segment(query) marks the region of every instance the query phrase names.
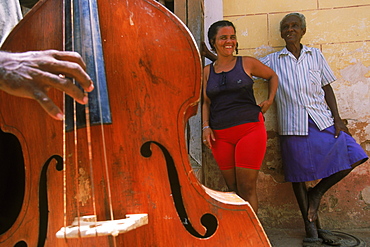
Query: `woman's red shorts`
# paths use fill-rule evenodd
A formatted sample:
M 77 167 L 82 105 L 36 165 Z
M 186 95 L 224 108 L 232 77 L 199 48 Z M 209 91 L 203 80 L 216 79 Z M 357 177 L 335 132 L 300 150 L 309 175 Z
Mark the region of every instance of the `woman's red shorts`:
M 212 152 L 218 165 L 221 170 L 228 170 L 236 167 L 240 167 L 258 170 L 260 169 L 266 151 L 267 135 L 264 123 L 264 117 L 260 112 L 259 122 L 246 123 L 225 129 L 219 130 L 213 130 L 216 140 L 212 142 Z

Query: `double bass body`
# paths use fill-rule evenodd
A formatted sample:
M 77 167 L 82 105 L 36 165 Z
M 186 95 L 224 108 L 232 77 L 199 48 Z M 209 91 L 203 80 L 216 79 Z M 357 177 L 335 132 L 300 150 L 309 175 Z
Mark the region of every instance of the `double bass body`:
M 12 226 L 0 235 L 0 246 L 184 246 L 270 246 L 266 236 L 250 206 L 245 203 L 227 203 L 227 199 L 222 202 L 214 198 L 218 193 L 204 188 L 195 178 L 188 160 L 184 130 L 188 118 L 196 112 L 201 90 L 201 65 L 198 51 L 190 34 L 180 21 L 157 2 L 149 0 L 115 0 L 103 1 L 99 0 L 98 4 L 100 28 L 111 122 L 91 125 L 88 132 L 84 126 L 64 133 L 67 140 L 63 141 L 63 124 L 50 118 L 35 102 L 10 96 L 2 92 L 0 98 L 0 120 L 2 130 L 12 134 L 18 138 L 23 153 L 24 171 L 24 193 L 22 206 Z M 25 17 L 9 36 L 2 49 L 17 51 L 52 49 L 64 49 L 64 6 L 61 0 L 42 0 Z M 71 224 L 76 216 L 95 215 L 99 221 L 122 219 L 128 214 L 148 214 L 148 223 L 133 230 L 115 237 L 111 236 L 67 238 L 58 239 L 55 234 L 63 226 Z M 51 91 L 52 98 L 63 109 L 63 94 L 57 91 Z

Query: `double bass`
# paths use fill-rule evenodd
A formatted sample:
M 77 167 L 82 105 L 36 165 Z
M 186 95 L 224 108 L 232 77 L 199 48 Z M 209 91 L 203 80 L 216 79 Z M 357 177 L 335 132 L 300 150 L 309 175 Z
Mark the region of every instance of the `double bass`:
M 0 228 L 0 247 L 88 246 L 270 246 L 268 239 L 250 205 L 232 193 L 217 192 L 207 188 L 199 183 L 192 170 L 188 159 L 185 136 L 185 128 L 188 119 L 196 113 L 201 91 L 201 64 L 198 50 L 190 33 L 177 17 L 156 1 L 149 0 L 40 0 L 14 29 L 5 42 L 1 49 L 16 52 L 51 49 L 79 51 L 87 64 L 87 71 L 95 83 L 95 89 L 89 96 L 89 105 L 83 108 L 58 90 L 50 90 L 49 96 L 66 114 L 65 120 L 60 122 L 52 119 L 33 101 L 8 95 L 2 91 L 0 97 L 0 122 L 3 135 L 8 136 L 18 151 L 7 153 L 20 169 L 15 178 L 20 183 L 13 194 L 18 199 L 9 199 L 13 204 L 4 211 L 10 219 L 7 225 Z

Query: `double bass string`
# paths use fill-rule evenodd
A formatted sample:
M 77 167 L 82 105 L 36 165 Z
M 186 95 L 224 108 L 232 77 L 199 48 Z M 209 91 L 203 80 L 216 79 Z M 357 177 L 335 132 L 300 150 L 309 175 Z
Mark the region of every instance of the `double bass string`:
M 66 177 L 67 179 L 66 172 L 66 129 L 65 127 L 66 121 L 64 116 L 63 118 L 62 132 L 63 136 L 63 154 L 62 152 L 63 158 L 63 226 L 66 227 L 67 225 L 67 209 L 66 205 L 67 199 L 67 184 Z M 66 105 L 65 98 L 65 92 L 63 92 L 63 112 L 66 112 L 66 110 L 65 103 Z M 66 238 L 66 231 L 64 231 L 64 235 Z
M 87 145 L 88 159 L 90 174 L 92 196 L 93 214 L 97 216 L 96 203 L 96 198 L 94 178 L 93 159 L 92 153 L 91 138 L 90 113 L 89 115 L 89 103 L 87 103 L 84 108 L 86 119 L 86 127 L 85 125 L 87 136 Z M 81 217 L 79 204 L 81 201 L 80 195 L 81 197 L 78 175 L 79 177 L 78 152 L 78 141 L 77 128 L 78 130 L 77 121 L 77 105 L 76 101 L 73 101 L 74 107 L 74 118 L 73 122 L 74 128 L 74 137 L 75 159 L 75 174 L 76 178 L 75 178 L 77 194 L 77 201 L 76 205 L 77 209 L 78 225 L 78 229 L 80 229 L 80 217 Z M 72 29 L 71 27 L 72 40 L 71 38 L 72 45 L 72 49 L 76 51 L 75 42 L 75 21 L 83 22 L 83 17 L 75 19 L 74 0 L 71 0 L 71 23 Z M 81 49 L 81 55 L 87 51 L 84 50 L 84 45 L 80 45 Z M 78 9 L 81 9 L 81 1 L 77 1 Z M 84 25 L 80 23 L 79 28 Z M 97 218 L 95 218 L 95 225 L 97 222 Z M 79 237 L 81 237 L 81 233 L 79 230 Z M 84 91 L 85 95 L 88 94 Z M 80 35 L 83 35 L 81 31 Z M 76 31 L 80 31 L 82 30 L 78 30 Z M 96 234 L 97 237 L 97 231 Z
M 63 226 L 66 227 L 67 225 L 67 206 L 66 208 L 67 202 L 67 184 L 66 177 L 67 179 L 66 172 L 66 127 L 65 129 L 66 123 L 66 119 L 65 114 L 63 118 L 62 130 L 63 138 L 62 136 L 63 142 L 63 154 L 62 152 L 63 158 Z M 66 95 L 64 91 L 63 92 L 63 112 L 66 113 Z M 66 15 L 65 17 L 66 10 L 67 9 L 63 8 L 63 23 L 66 23 Z M 66 40 L 65 29 L 63 31 L 63 40 Z M 65 42 L 63 42 L 63 50 L 65 50 Z M 63 0 L 63 6 L 67 6 L 65 4 L 65 0 Z M 66 231 L 64 231 L 64 236 L 66 239 Z
M 77 125 L 77 105 L 75 100 L 73 100 L 73 121 L 74 151 L 74 160 L 75 178 L 74 178 L 77 196 L 76 194 L 76 198 L 77 202 L 76 205 L 78 221 L 78 229 L 80 229 L 80 209 L 79 205 L 81 198 L 78 175 L 79 175 L 78 158 L 78 151 L 77 146 L 78 148 Z M 75 29 L 74 6 L 73 0 L 70 0 L 70 9 L 71 27 L 71 31 L 70 29 L 71 35 L 71 48 L 74 52 L 75 48 Z M 81 236 L 80 230 L 78 233 L 80 238 Z M 74 83 L 76 83 L 75 80 Z
M 93 160 L 92 144 L 91 139 L 91 128 L 89 118 L 90 120 L 89 104 L 87 104 L 85 105 L 86 123 L 87 139 L 88 149 L 88 154 L 90 173 L 91 181 L 92 193 L 93 207 L 94 215 L 97 215 L 96 211 L 96 207 L 95 188 L 94 183 Z M 97 223 L 97 218 L 95 218 L 95 223 Z M 87 94 L 86 91 L 85 94 Z
M 66 6 L 63 10 L 63 23 L 69 23 L 72 28 L 68 29 L 70 33 L 66 34 L 67 30 L 64 29 L 63 34 L 63 40 L 66 40 L 63 44 L 64 48 L 63 50 L 66 50 L 66 44 L 70 44 L 70 50 L 75 51 L 74 40 L 74 21 L 73 0 L 68 1 L 63 0 L 63 6 Z M 63 199 L 64 203 L 63 208 L 63 221 L 65 229 L 67 228 L 67 195 L 68 191 L 67 180 L 67 148 L 66 125 L 67 125 L 66 116 L 63 119 Z M 78 163 L 77 140 L 77 129 L 76 106 L 76 101 L 74 100 L 72 101 L 73 123 L 73 130 L 74 156 L 74 168 L 76 171 L 74 180 L 77 193 L 76 197 L 77 199 L 76 208 L 77 206 L 77 217 L 80 218 L 79 202 L 78 204 L 80 196 L 78 182 Z M 66 95 L 63 91 L 63 105 L 64 111 L 66 114 Z M 80 221 L 78 221 L 78 227 L 80 227 Z M 65 239 L 67 233 L 64 231 Z M 75 80 L 72 80 L 74 84 L 76 84 Z M 66 16 L 67 12 L 69 14 L 67 18 Z
M 73 134 L 74 140 L 73 138 L 74 144 L 74 161 L 75 177 L 74 182 L 75 180 L 76 194 L 77 192 L 76 198 L 77 202 L 76 205 L 78 221 L 78 229 L 80 229 L 80 216 L 81 218 L 79 204 L 81 200 L 81 195 L 80 191 L 78 175 L 79 175 L 78 156 L 78 149 L 77 118 L 77 104 L 75 100 L 73 100 Z M 74 52 L 75 49 L 75 35 L 74 20 L 75 22 L 74 13 L 74 7 L 73 0 L 71 0 L 70 5 L 71 31 L 70 29 L 71 35 L 71 47 Z M 79 237 L 81 237 L 81 233 L 79 230 L 78 233 Z M 73 81 L 75 85 L 75 83 L 77 82 Z
M 106 141 L 104 129 L 102 110 L 102 103 L 100 100 L 98 106 L 99 106 L 100 124 L 102 142 L 103 146 L 104 162 L 105 174 L 106 172 L 107 185 L 110 215 L 111 219 L 109 220 L 114 220 L 112 200 L 109 171 L 108 167 L 107 154 Z M 98 47 L 96 43 L 96 37 L 101 37 L 100 30 L 99 20 L 97 8 L 97 4 L 96 0 L 88 0 L 90 15 L 89 14 L 90 19 L 91 27 L 96 27 L 91 29 L 93 47 Z M 93 49 L 93 55 L 94 61 L 95 71 L 98 71 L 98 62 L 99 56 L 96 49 Z M 96 84 L 97 84 L 97 88 L 98 98 L 101 99 L 100 91 L 101 93 L 99 80 Z M 98 81 L 100 77 L 97 77 Z
M 106 140 L 105 136 L 102 109 L 102 101 L 98 101 L 99 112 L 100 120 L 100 126 L 102 142 L 103 146 L 104 162 L 104 167 L 106 175 L 109 206 L 110 220 L 114 221 L 114 216 L 113 209 L 110 180 L 108 165 L 107 155 Z M 91 27 L 97 27 L 91 29 L 92 37 L 91 42 L 92 40 L 93 46 L 91 47 L 98 47 L 98 44 L 95 44 L 96 40 L 95 37 L 101 37 L 100 30 L 99 20 L 97 8 L 97 4 L 96 0 L 88 0 L 89 9 L 90 13 L 89 15 L 90 19 Z M 98 63 L 97 59 L 99 59 L 97 49 L 93 49 L 94 66 L 95 68 L 96 74 L 98 74 Z M 98 99 L 102 98 L 101 97 L 101 92 L 100 87 L 101 83 L 99 81 L 100 77 L 98 75 L 96 79 Z M 113 236 L 113 246 L 117 246 L 116 238 Z M 88 154 L 92 156 L 91 148 Z M 87 116 L 86 119 L 90 119 Z M 92 136 L 89 133 L 88 136 Z M 89 112 L 88 110 L 85 112 Z M 85 121 L 88 122 L 90 121 Z
M 100 31 L 96 0 L 80 0 L 76 2 L 71 0 L 71 45 L 73 50 L 79 52 L 84 59 L 91 65 L 87 67 L 88 73 L 97 77 L 94 79 L 97 102 L 96 106 L 99 108 L 99 122 L 92 122 L 100 127 L 100 135 L 92 134 L 91 127 L 91 122 L 92 118 L 90 109 L 91 103 L 86 104 L 84 108 L 84 112 L 86 120 L 85 126 L 86 130 L 87 151 L 88 156 L 87 160 L 89 168 L 91 186 L 93 214 L 97 216 L 97 211 L 96 190 L 94 180 L 94 165 L 102 165 L 100 164 L 94 164 L 94 156 L 92 144 L 92 138 L 101 138 L 101 147 L 103 154 L 103 164 L 105 172 L 108 201 L 109 208 L 110 220 L 114 220 L 109 170 L 107 155 L 107 150 L 106 139 L 104 129 L 104 122 L 103 113 L 106 109 L 103 110 L 103 100 L 99 100 L 103 98 L 101 85 L 105 79 L 100 76 L 105 73 L 99 65 L 102 59 L 101 57 L 102 53 L 99 49 L 100 44 L 98 38 L 100 39 Z M 73 119 L 75 158 L 74 162 L 76 171 L 75 180 L 78 199 L 80 196 L 80 191 L 78 183 L 79 170 L 78 143 L 83 140 L 77 136 L 78 122 L 79 120 L 75 118 L 78 114 L 76 107 L 77 103 L 73 100 L 73 111 L 74 119 Z M 78 200 L 77 207 L 78 218 L 81 218 Z M 114 246 L 116 246 L 115 238 L 113 238 Z M 80 229 L 80 221 L 78 221 L 78 226 Z M 95 223 L 97 223 L 97 218 L 95 218 Z
M 95 224 L 97 224 L 97 203 L 105 203 L 97 201 L 97 188 L 94 182 L 94 165 L 102 166 L 106 186 L 103 186 L 106 190 L 108 205 L 107 211 L 110 216 L 110 220 L 114 220 L 111 186 L 111 182 L 108 163 L 106 138 L 103 124 L 111 122 L 106 86 L 106 81 L 101 43 L 99 21 L 96 0 L 62 0 L 65 7 L 64 12 L 64 22 L 66 26 L 64 33 L 64 37 L 65 41 L 64 48 L 68 50 L 79 52 L 87 64 L 87 72 L 93 78 L 95 89 L 93 93 L 89 95 L 89 103 L 82 107 L 73 100 L 68 104 L 70 98 L 66 99 L 67 95 L 63 94 L 64 112 L 67 112 L 69 107 L 72 116 L 68 115 L 63 120 L 63 176 L 64 224 L 65 230 L 70 223 L 68 217 L 68 205 L 75 205 L 77 211 L 75 216 L 77 220 L 76 224 L 79 230 L 82 223 L 80 218 L 86 215 L 81 215 L 82 210 L 86 211 L 82 204 L 82 194 L 84 190 L 81 186 L 80 162 L 87 165 L 89 176 L 91 194 L 90 195 L 91 201 L 90 206 L 95 216 Z M 103 156 L 95 157 L 93 144 L 92 139 L 101 138 L 102 142 L 98 142 Z M 78 136 L 83 133 L 79 131 L 80 127 L 87 129 L 83 138 Z M 68 190 L 75 191 L 76 194 L 74 198 L 67 194 Z M 74 140 L 68 140 L 67 133 L 69 130 L 73 131 L 70 137 Z M 69 168 L 67 168 L 68 158 L 74 164 Z M 85 147 L 82 151 L 85 155 L 81 155 L 86 158 L 79 157 L 81 152 L 79 147 Z M 93 132 L 91 127 L 93 124 L 97 127 Z M 70 168 L 75 169 L 75 172 L 67 172 Z M 97 164 L 96 160 L 102 160 L 102 164 Z M 83 114 L 85 119 L 85 123 L 81 122 Z M 76 203 L 69 204 L 69 200 L 73 201 L 76 200 Z M 82 234 L 78 229 L 78 235 L 80 239 Z M 114 237 L 112 242 L 116 247 L 116 241 Z M 75 187 L 75 189 L 69 189 L 68 186 Z M 71 151 L 74 157 L 69 157 Z M 65 231 L 63 236 L 68 237 Z M 75 180 L 69 183 L 70 179 Z M 97 229 L 94 234 L 98 234 Z

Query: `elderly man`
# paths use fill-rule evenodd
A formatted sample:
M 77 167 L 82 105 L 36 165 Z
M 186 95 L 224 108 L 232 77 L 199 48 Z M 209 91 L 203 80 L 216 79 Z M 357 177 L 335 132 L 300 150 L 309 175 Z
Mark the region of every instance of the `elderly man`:
M 292 182 L 293 189 L 305 224 L 306 236 L 303 242 L 303 246 L 320 246 L 322 241 L 327 244 L 334 245 L 339 245 L 338 239 L 330 232 L 321 229 L 317 222 L 317 213 L 321 199 L 326 191 L 350 173 L 352 169 L 368 159 L 367 155 L 351 136 L 339 115 L 336 100 L 331 85 L 336 79 L 320 50 L 302 45 L 301 40 L 306 31 L 306 24 L 305 17 L 299 13 L 292 13 L 285 16 L 280 23 L 281 37 L 285 40 L 286 46 L 283 50 L 268 55 L 260 60 L 271 68 L 278 74 L 280 83 L 276 97 L 279 131 L 280 136 L 283 162 L 286 181 Z M 305 182 L 320 179 L 322 179 L 316 186 L 307 190 Z

